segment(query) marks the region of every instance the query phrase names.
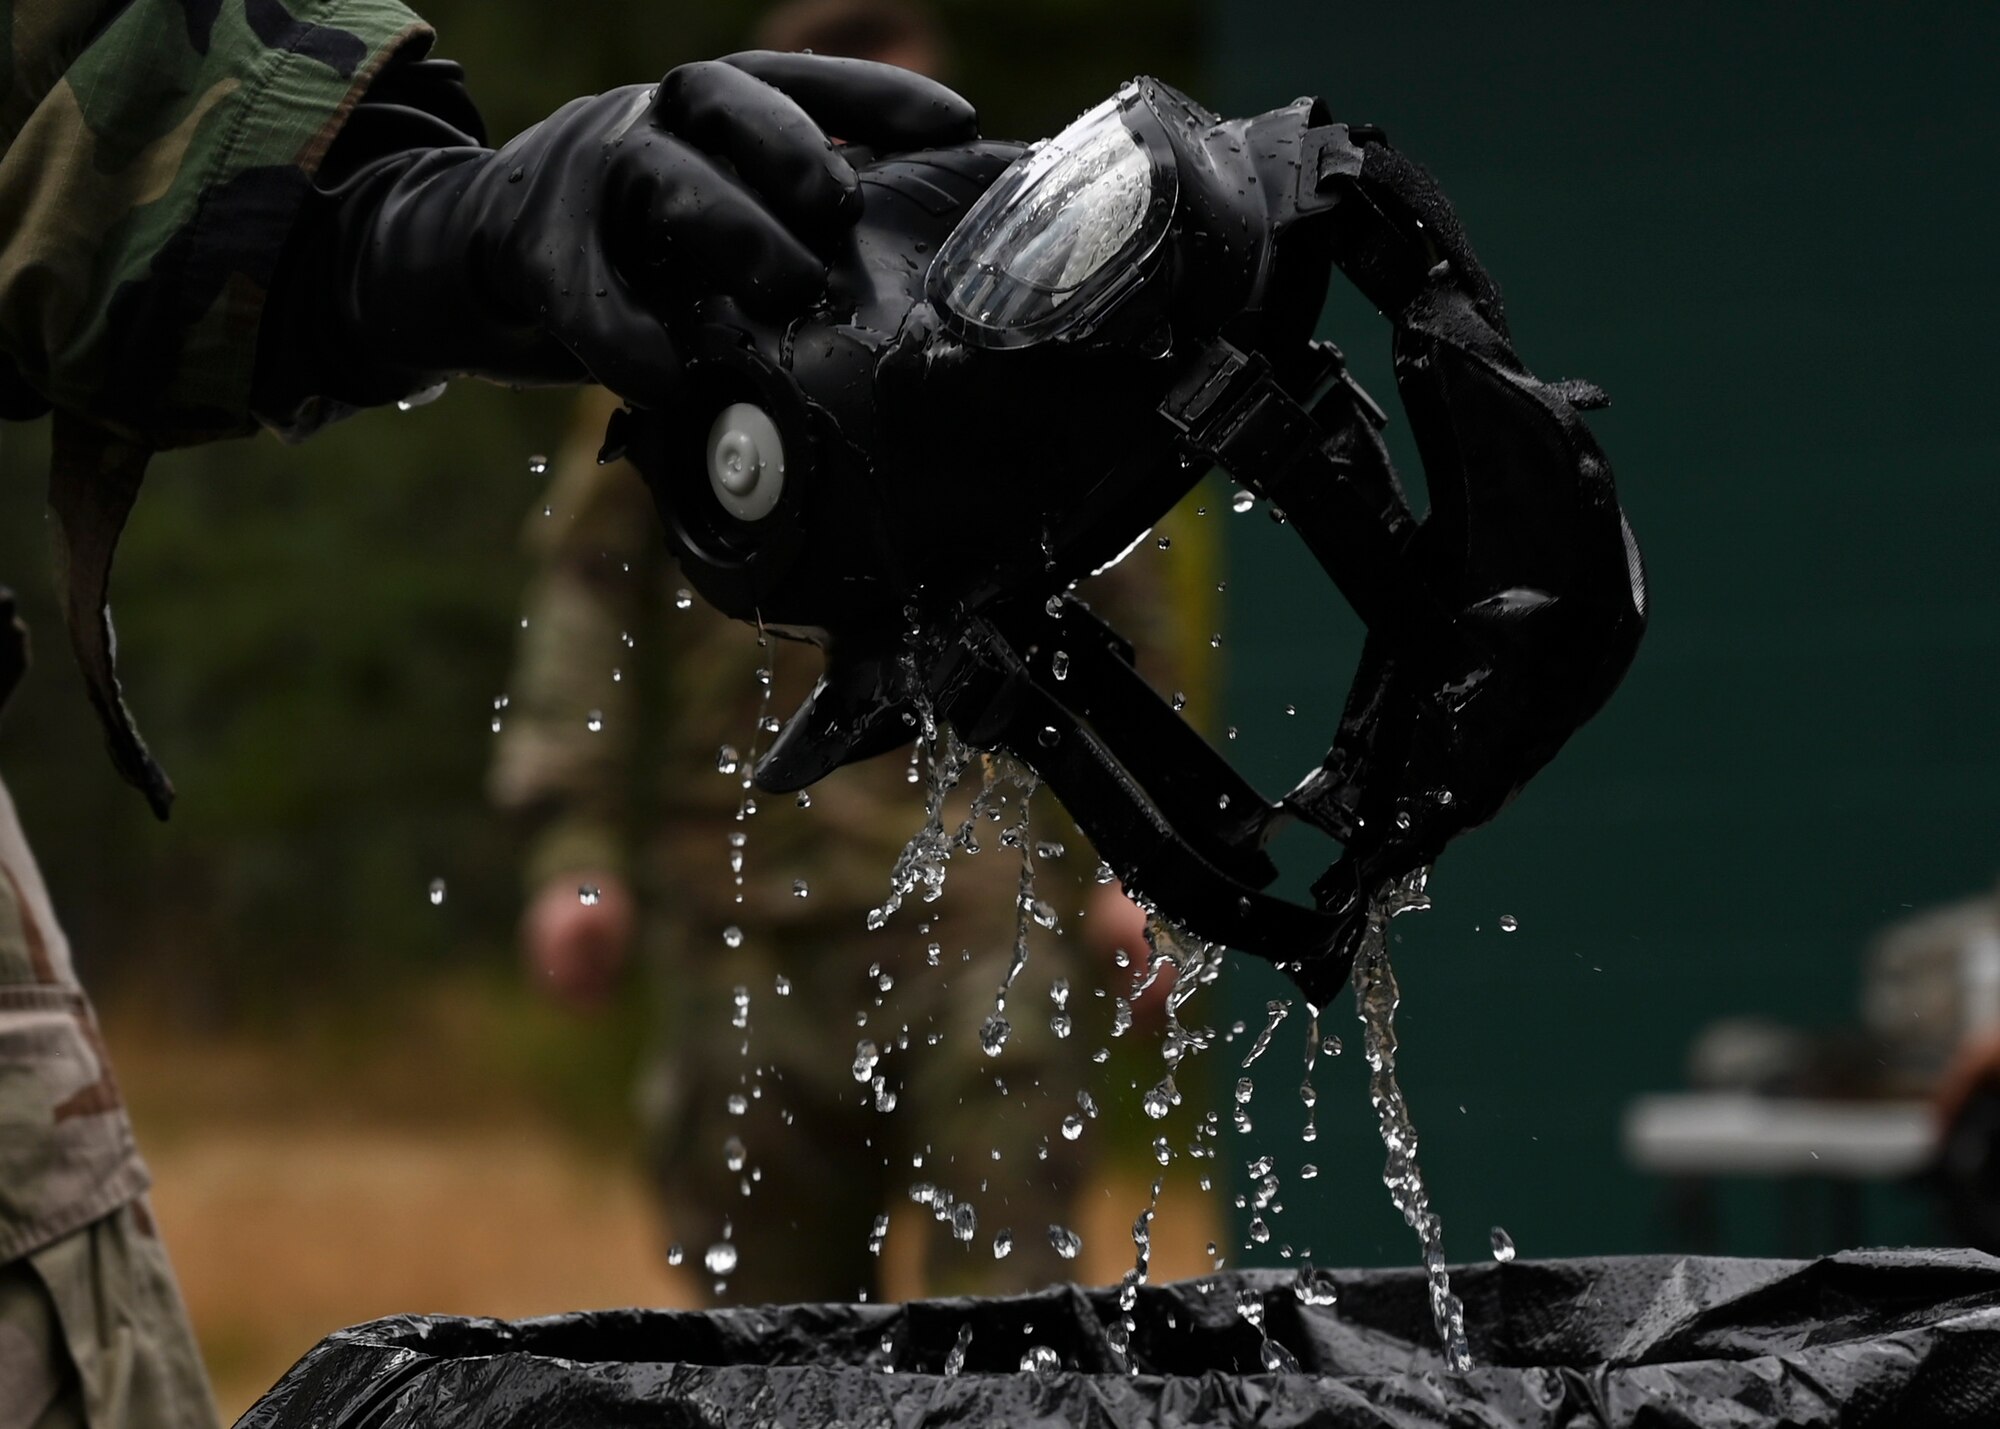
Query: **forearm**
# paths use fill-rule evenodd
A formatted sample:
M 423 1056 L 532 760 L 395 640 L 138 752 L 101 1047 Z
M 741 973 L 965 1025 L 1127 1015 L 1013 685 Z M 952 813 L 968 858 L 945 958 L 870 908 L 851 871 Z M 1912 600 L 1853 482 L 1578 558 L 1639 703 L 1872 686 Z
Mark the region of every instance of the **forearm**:
M 21 416 L 46 402 L 157 448 L 247 431 L 256 335 L 280 251 L 330 144 L 371 80 L 393 55 L 426 49 L 431 31 L 397 0 L 295 0 L 291 8 L 222 6 L 205 25 L 174 0 L 138 0 L 122 6 L 64 0 L 12 0 L 13 74 L 0 114 L 0 212 L 21 216 L 0 241 L 0 345 L 19 380 L 0 379 L 8 407 Z

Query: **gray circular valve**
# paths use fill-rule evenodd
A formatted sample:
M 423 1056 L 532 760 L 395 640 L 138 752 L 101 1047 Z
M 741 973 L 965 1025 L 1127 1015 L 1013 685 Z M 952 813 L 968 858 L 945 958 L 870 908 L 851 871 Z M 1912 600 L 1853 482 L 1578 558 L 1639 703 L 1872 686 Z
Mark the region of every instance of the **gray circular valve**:
M 769 514 L 782 495 L 785 476 L 784 448 L 780 435 L 768 413 L 755 404 L 740 402 L 724 407 L 711 426 L 707 441 L 707 465 L 712 491 L 724 508 L 739 519 L 756 522 Z

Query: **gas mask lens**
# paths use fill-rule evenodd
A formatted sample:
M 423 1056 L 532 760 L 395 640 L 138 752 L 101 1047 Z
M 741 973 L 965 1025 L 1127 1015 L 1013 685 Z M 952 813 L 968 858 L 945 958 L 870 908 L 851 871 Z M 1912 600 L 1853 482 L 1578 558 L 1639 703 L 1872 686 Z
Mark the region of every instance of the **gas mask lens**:
M 1176 191 L 1173 163 L 1159 161 L 1143 136 L 1128 122 L 1141 103 L 1137 87 L 1131 86 L 1093 109 L 1052 140 L 1020 158 L 976 204 L 940 250 L 930 281 L 933 298 L 968 327 L 998 345 L 1017 345 L 1055 335 L 1078 313 L 1097 310 L 1123 289 L 1137 267 L 1156 248 L 1171 218 Z

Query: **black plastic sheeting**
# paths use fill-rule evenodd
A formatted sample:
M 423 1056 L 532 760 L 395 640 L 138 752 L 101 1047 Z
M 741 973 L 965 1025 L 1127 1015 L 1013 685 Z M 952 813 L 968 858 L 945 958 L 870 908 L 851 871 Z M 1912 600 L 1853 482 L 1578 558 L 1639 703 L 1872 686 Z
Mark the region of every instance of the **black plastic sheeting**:
M 2000 1260 L 1972 1251 L 1851 1252 L 1811 1262 L 1655 1257 L 1491 1264 L 1455 1271 L 1476 1363 L 1468 1373 L 1447 1373 L 1436 1348 L 1422 1273 L 1410 1270 L 1331 1272 L 1339 1303 L 1328 1308 L 1301 1303 L 1290 1271 L 1252 1271 L 1139 1290 L 1132 1346 L 1135 1374 L 1122 1372 L 1106 1328 L 1118 1320 L 1117 1291 L 1064 1288 L 1008 1299 L 689 1312 L 618 1310 L 525 1321 L 394 1317 L 335 1333 L 315 1348 L 239 1423 L 239 1429 L 331 1429 L 813 1425 L 1331 1426 L 1924 1426 L 2000 1426 Z M 1265 1330 L 1301 1363 L 1299 1373 L 1263 1371 L 1263 1335 L 1238 1308 L 1244 1294 L 1262 1302 Z M 1062 1369 L 1041 1375 L 1020 1370 L 1023 1353 L 1037 1344 L 1057 1352 Z M 944 1376 L 946 1359 L 965 1325 L 973 1327 L 961 1374 Z

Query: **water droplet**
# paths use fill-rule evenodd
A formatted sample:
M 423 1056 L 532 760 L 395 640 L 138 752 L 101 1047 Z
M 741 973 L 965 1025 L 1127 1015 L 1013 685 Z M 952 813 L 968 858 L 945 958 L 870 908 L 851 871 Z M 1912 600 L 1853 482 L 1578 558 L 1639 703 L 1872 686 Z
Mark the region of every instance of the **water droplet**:
M 1246 513 L 1254 508 L 1256 501 L 1255 495 L 1247 490 L 1239 490 L 1231 499 L 1231 508 L 1234 513 L 1241 514 Z
M 1051 1016 L 1049 1023 L 1050 1030 L 1059 1040 L 1068 1038 L 1073 1030 L 1073 1024 L 1070 1015 L 1065 1012 L 1059 1012 Z
M 1331 1056 L 1338 1056 L 1342 1054 L 1343 1044 L 1339 1036 L 1334 1034 L 1329 1034 L 1322 1040 L 1321 1050 L 1324 1055 Z
M 578 902 L 584 906 L 597 906 L 601 901 L 601 890 L 595 885 L 580 885 L 577 891 Z
M 960 1201 L 951 1212 L 952 1232 L 955 1239 L 962 1243 L 970 1243 L 976 1234 L 977 1224 L 977 1215 L 975 1209 L 969 1204 Z
M 490 728 L 491 732 L 497 735 L 502 731 L 503 725 L 502 718 L 498 715 L 494 715 L 490 721 Z
M 1038 742 L 1043 748 L 1053 748 L 1060 740 L 1060 732 L 1053 726 L 1044 726 L 1037 736 Z
M 739 1137 L 731 1136 L 725 1142 L 724 1147 L 726 1168 L 733 1172 L 741 1172 L 746 1160 L 746 1149 Z
M 1054 1374 L 1060 1370 L 1060 1361 L 1055 1351 L 1047 1346 L 1035 1345 L 1022 1355 L 1019 1367 L 1021 1372 L 1044 1376 Z
M 617 667 L 613 667 L 611 671 L 611 678 L 614 683 L 622 682 L 622 670 Z
M 1248 1238 L 1252 1243 L 1260 1245 L 1267 1243 L 1271 1234 L 1268 1225 L 1261 1217 L 1254 1217 L 1248 1227 Z
M 874 1040 L 864 1038 L 857 1042 L 852 1071 L 853 1079 L 858 1083 L 867 1084 L 874 1074 L 874 1070 L 880 1059 L 880 1053 Z
M 444 878 L 438 877 L 431 880 L 428 887 L 428 896 L 431 906 L 440 906 L 446 899 L 446 884 Z
M 1060 1225 L 1051 1224 L 1048 1229 L 1048 1237 L 1051 1246 L 1061 1258 L 1068 1260 L 1076 1258 L 1082 1246 L 1081 1237 L 1076 1232 Z
M 774 992 L 780 996 L 789 996 L 792 990 L 791 980 L 783 974 L 778 974 L 774 980 Z
M 997 1012 L 987 1018 L 981 1029 L 980 1040 L 982 1049 L 988 1057 L 997 1057 L 1004 1048 L 1011 1033 L 1011 1024 Z
M 947 1355 L 943 1371 L 945 1377 L 955 1377 L 962 1372 L 968 1350 L 973 1338 L 973 1327 L 969 1321 L 959 1328 L 954 1345 Z
M 730 1116 L 743 1116 L 747 1113 L 748 1105 L 748 1100 L 742 1093 L 731 1093 L 727 1099 L 726 1106 Z
M 1065 846 L 1060 842 L 1052 840 L 1041 840 L 1036 843 L 1035 848 L 1036 857 L 1049 861 L 1058 860 L 1064 857 L 1066 852 Z
M 1061 618 L 1064 598 L 1060 593 L 1049 597 L 1044 607 L 1046 614 L 1053 618 Z
M 1145 1093 L 1142 1099 L 1142 1108 L 1147 1117 L 1156 1120 L 1163 1119 L 1172 1107 L 1180 1104 L 1181 1097 L 1170 1074 Z
M 1284 713 L 1288 716 L 1296 716 L 1297 712 L 1297 707 L 1293 704 L 1288 703 L 1284 707 Z
M 684 1260 L 684 1247 L 678 1242 L 673 1242 L 667 1250 L 667 1261 L 670 1266 L 679 1266 Z
M 1167 1138 L 1162 1135 L 1155 1138 L 1152 1144 L 1152 1150 L 1155 1160 L 1162 1166 L 1168 1165 L 1173 1157 L 1173 1151 Z
M 716 759 L 717 772 L 726 775 L 735 775 L 741 767 L 741 756 L 733 746 L 725 744 L 719 747 Z
M 1275 1340 L 1267 1338 L 1261 1344 L 1261 1361 L 1265 1371 L 1273 1373 L 1300 1373 L 1299 1361 L 1284 1346 Z
M 530 455 L 528 462 L 529 473 L 538 476 L 546 473 L 549 463 L 547 456 L 540 454 Z
M 732 925 L 723 930 L 722 940 L 727 948 L 734 949 L 740 948 L 744 940 L 744 935 L 739 927 Z
M 1319 1173 L 1318 1167 L 1313 1163 L 1303 1163 L 1300 1167 L 1298 1173 L 1300 1179 L 1305 1180 L 1316 1179 Z
M 1515 1244 L 1508 1232 L 1503 1227 L 1495 1226 L 1491 1230 L 1490 1238 L 1492 1254 L 1495 1261 L 1502 1264 L 1510 1263 L 1515 1259 L 1517 1252 Z
M 809 897 L 810 891 L 808 882 L 804 878 L 794 879 L 792 886 L 792 893 L 795 898 L 804 899 Z
M 1073 1113 L 1065 1117 L 1061 1129 L 1065 1139 L 1075 1141 L 1081 1136 L 1083 1129 L 1083 1119 Z
M 1499 927 L 1504 932 L 1511 933 L 1518 929 L 1519 923 L 1516 917 L 1510 914 L 1502 914 L 1498 920 Z
M 1398 830 L 1407 832 L 1414 826 L 1411 816 L 1407 811 L 1398 811 L 1393 820 Z
M 602 711 L 593 709 L 589 713 L 585 723 L 588 731 L 594 733 L 601 732 L 604 724 Z
M 747 987 L 739 985 L 733 991 L 733 1002 L 732 1025 L 739 1030 L 747 1027 L 750 1003 L 750 995 Z
M 1010 1254 L 1013 1247 L 1013 1238 L 1010 1230 L 1004 1229 L 996 1233 L 992 1246 L 992 1252 L 995 1259 L 1004 1259 Z
M 734 1245 L 725 1241 L 712 1244 L 704 1254 L 704 1264 L 709 1272 L 717 1276 L 726 1276 L 733 1272 L 738 1263 L 738 1250 Z
M 801 790 L 798 794 L 795 802 L 797 806 L 802 809 L 811 807 L 812 802 L 811 797 L 808 791 Z
M 1070 656 L 1065 650 L 1055 650 L 1051 657 L 1050 668 L 1054 679 L 1060 682 L 1066 680 L 1070 666 Z
M 1171 538 L 1163 535 L 1158 538 L 1157 543 L 1158 548 L 1163 550 L 1170 549 L 1172 544 Z
M 1223 638 L 1220 632 L 1212 634 L 1209 642 L 1212 649 L 1216 648 L 1220 648 Z

